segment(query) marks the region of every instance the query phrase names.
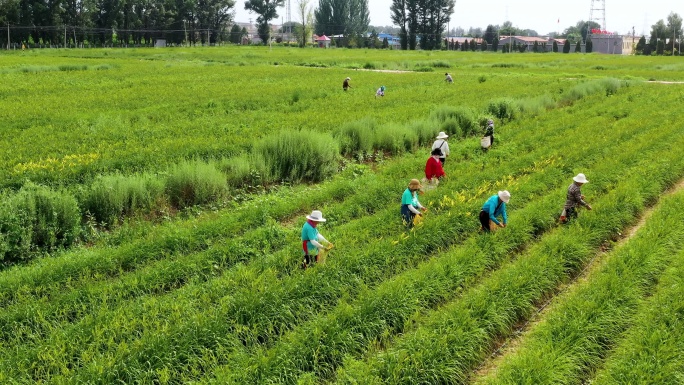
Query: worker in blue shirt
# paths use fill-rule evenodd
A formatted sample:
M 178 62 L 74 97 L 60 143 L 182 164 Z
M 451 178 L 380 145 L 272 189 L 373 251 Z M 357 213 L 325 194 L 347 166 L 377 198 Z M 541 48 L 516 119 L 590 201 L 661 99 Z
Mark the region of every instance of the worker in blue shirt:
M 506 205 L 509 201 L 511 196 L 508 191 L 504 190 L 499 192 L 488 199 L 483 206 L 479 216 L 479 218 L 483 231 L 487 232 L 491 232 L 490 221 L 502 228 L 507 226 L 507 218 Z M 497 219 L 500 216 L 502 217 L 502 222 Z

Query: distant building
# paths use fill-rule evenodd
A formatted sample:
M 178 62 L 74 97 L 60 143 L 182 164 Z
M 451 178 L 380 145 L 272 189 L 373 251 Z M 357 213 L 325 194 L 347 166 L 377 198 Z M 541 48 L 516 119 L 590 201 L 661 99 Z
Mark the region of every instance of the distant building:
M 635 45 L 634 38 L 630 36 L 624 36 L 608 34 L 592 34 L 590 38 L 592 42 L 592 51 L 597 53 L 612 54 L 630 55 L 634 53 Z
M 386 39 L 387 39 L 389 48 L 394 49 L 400 49 L 401 47 L 400 38 L 386 33 L 382 33 L 378 34 L 378 39 L 382 42 Z
M 315 41 L 319 48 L 329 48 L 330 46 L 331 40 L 328 36 L 323 35 L 321 36 L 314 37 L 314 41 Z

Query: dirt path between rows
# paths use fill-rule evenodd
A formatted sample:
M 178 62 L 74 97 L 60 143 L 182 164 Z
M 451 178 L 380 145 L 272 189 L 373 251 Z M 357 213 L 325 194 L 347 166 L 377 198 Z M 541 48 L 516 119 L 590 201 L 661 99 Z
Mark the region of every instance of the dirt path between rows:
M 620 239 L 611 247 L 602 247 L 601 251 L 595 255 L 592 259 L 577 276 L 568 283 L 560 285 L 554 294 L 541 305 L 531 317 L 524 323 L 516 327 L 510 337 L 500 342 L 497 350 L 493 353 L 484 361 L 480 367 L 473 372 L 470 378 L 471 383 L 496 371 L 506 356 L 513 354 L 518 350 L 525 336 L 540 322 L 544 319 L 546 314 L 554 307 L 551 303 L 555 298 L 566 295 L 572 290 L 588 280 L 591 275 L 607 263 L 606 255 L 612 250 L 627 242 L 634 237 L 638 230 L 644 226 L 646 222 L 652 215 L 658 205 L 657 203 L 645 210 L 636 224 L 630 227 L 624 233 L 619 233 Z M 684 189 L 684 178 L 662 195 L 670 195 Z

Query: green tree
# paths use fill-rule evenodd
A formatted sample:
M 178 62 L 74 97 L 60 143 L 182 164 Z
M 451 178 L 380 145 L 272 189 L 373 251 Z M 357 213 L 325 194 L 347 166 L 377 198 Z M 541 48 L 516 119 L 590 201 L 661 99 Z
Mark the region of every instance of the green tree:
M 483 40 L 482 41 L 480 45 L 480 48 L 482 52 L 487 51 L 488 47 L 487 41 Z
M 384 49 L 388 49 L 389 47 L 389 42 L 387 37 L 383 38 L 382 43 L 382 47 L 380 48 Z
M 669 41 L 668 48 L 671 52 L 674 52 L 675 47 L 674 45 L 676 40 L 679 39 L 681 40 L 682 32 L 682 17 L 676 13 L 672 12 L 667 16 L 667 32 Z
M 539 51 L 539 46 L 537 41 L 534 41 L 532 50 L 535 54 L 536 53 Z
M 552 51 L 556 53 L 559 51 L 559 48 L 556 40 L 553 41 Z
M 586 42 L 586 47 L 585 49 L 586 53 L 590 53 L 593 52 L 593 43 L 591 39 L 588 39 Z
M 408 36 L 407 27 L 408 23 L 407 6 L 407 0 L 393 0 L 390 9 L 392 22 L 400 28 L 399 36 L 401 49 L 405 51 L 408 47 Z
M 477 49 L 477 43 L 475 39 L 471 39 L 470 44 L 470 50 L 472 51 L 476 51 Z
M 665 44 L 664 39 L 658 39 L 656 49 L 656 55 L 663 55 L 664 53 Z
M 242 29 L 238 24 L 234 24 L 231 28 L 230 32 L 229 41 L 234 44 L 240 44 L 242 38 L 241 33 L 242 35 Z
M 258 16 L 256 20 L 257 22 L 257 30 L 259 35 L 262 40 L 263 44 L 267 45 L 269 42 L 271 34 L 270 21 L 278 17 L 277 8 L 284 6 L 284 0 L 247 0 L 245 3 L 245 9 L 249 11 L 255 12 Z
M 300 47 L 305 47 L 312 30 L 312 10 L 309 4 L 309 0 L 298 0 L 297 6 L 299 15 L 301 20 L 301 26 L 297 32 L 297 36 L 298 42 Z
M 406 38 L 407 42 L 406 47 L 411 50 L 415 49 L 418 41 L 422 49 L 440 49 L 444 41 L 442 36 L 453 12 L 455 0 L 393 0 L 391 9 L 393 23 L 400 27 L 401 33 L 405 30 Z
M 664 39 L 672 36 L 667 27 L 664 21 L 662 19 L 657 21 L 654 25 L 652 25 L 650 41 L 651 49 L 656 51 L 657 55 L 659 40 Z
M 645 50 L 645 49 L 647 46 L 645 36 L 642 35 L 637 43 L 636 48 L 635 50 L 637 55 L 646 55 Z
M 493 52 L 497 52 L 498 51 L 499 41 L 498 37 L 496 38 L 495 38 L 491 46 L 492 46 L 492 50 Z
M 581 40 L 578 40 L 575 47 L 575 51 L 573 52 L 577 53 L 581 53 Z
M 570 51 L 570 43 L 569 39 L 566 39 L 563 48 L 563 53 L 569 53 Z
M 489 44 L 493 44 L 494 40 L 497 39 L 497 32 L 494 26 L 490 24 L 487 27 L 484 34 L 484 40 Z

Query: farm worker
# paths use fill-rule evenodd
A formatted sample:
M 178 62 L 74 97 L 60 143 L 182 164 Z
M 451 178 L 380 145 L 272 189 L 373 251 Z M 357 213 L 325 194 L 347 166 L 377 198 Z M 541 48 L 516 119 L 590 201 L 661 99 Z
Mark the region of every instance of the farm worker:
M 413 226 L 413 220 L 416 215 L 422 215 L 422 213 L 428 210 L 419 203 L 417 195 L 422 186 L 418 179 L 412 179 L 402 196 L 401 207 L 401 215 L 404 222 L 410 230 Z
M 445 81 L 450 84 L 453 83 L 453 79 L 451 75 L 449 73 L 445 73 Z
M 492 146 L 494 142 L 494 135 L 493 137 L 494 130 L 494 122 L 491 118 L 487 120 L 487 125 L 485 129 L 485 133 L 484 136 L 487 137 L 487 135 L 490 139 L 490 146 Z
M 385 86 L 381 86 L 376 92 L 376 99 L 378 96 L 383 97 L 384 97 Z
M 349 77 L 348 77 L 344 80 L 343 85 L 343 90 L 346 91 L 349 89 L 347 88 L 352 88 L 349 82 L 350 82 L 351 78 Z
M 425 175 L 428 181 L 434 178 L 440 179 L 445 176 L 445 173 L 442 164 L 439 160 L 442 155 L 441 149 L 437 148 L 432 150 L 430 158 L 427 160 L 425 168 Z
M 578 173 L 573 179 L 573 183 L 568 188 L 567 197 L 560 220 L 564 223 L 573 218 L 577 218 L 577 213 L 576 209 L 580 206 L 584 206 L 589 210 L 593 209 L 588 203 L 584 201 L 585 196 L 581 194 L 581 186 L 584 184 L 589 182 L 583 173 Z
M 307 268 L 312 263 L 317 261 L 319 249 L 330 249 L 334 246 L 318 232 L 317 227 L 318 223 L 326 222 L 326 219 L 322 215 L 321 211 L 314 210 L 310 215 L 306 216 L 307 221 L 304 223 L 301 234 L 302 246 L 304 255 L 304 259 L 302 263 L 302 268 Z M 325 242 L 327 246 L 326 248 L 319 242 Z
M 436 149 L 440 149 L 442 154 L 439 158 L 440 161 L 443 167 L 444 166 L 446 157 L 450 154 L 449 147 L 447 140 L 448 136 L 445 132 L 440 132 L 436 138 L 437 139 L 432 146 L 432 150 Z
M 483 231 L 487 232 L 491 232 L 490 221 L 496 225 L 503 228 L 507 226 L 507 218 L 506 205 L 509 201 L 511 196 L 507 190 L 500 191 L 488 199 L 483 206 L 479 216 L 479 218 Z M 496 218 L 500 216 L 502 217 L 502 221 L 500 221 Z

